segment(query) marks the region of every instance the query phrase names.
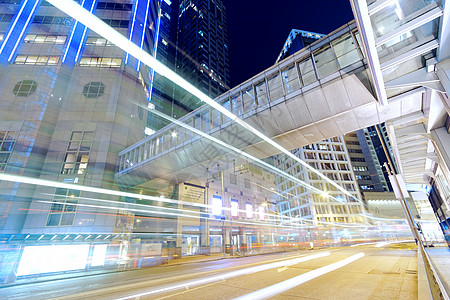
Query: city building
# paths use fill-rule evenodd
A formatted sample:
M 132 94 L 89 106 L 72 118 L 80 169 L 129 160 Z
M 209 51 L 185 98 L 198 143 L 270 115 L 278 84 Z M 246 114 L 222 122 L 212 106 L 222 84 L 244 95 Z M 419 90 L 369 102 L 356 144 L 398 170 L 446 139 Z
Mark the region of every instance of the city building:
M 304 221 L 319 225 L 334 223 L 359 223 L 367 221 L 363 215 L 365 210 L 361 201 L 361 197 L 344 138 L 340 136 L 303 147 L 292 151 L 295 155 L 332 180 L 344 187 L 353 196 L 344 195 L 323 179 L 316 174 L 299 163 L 283 154 L 272 157 L 271 160 L 276 167 L 318 189 L 326 192 L 319 194 L 282 177 L 277 176 L 276 180 L 277 188 L 279 213 L 291 217 L 298 218 Z
M 383 175 L 383 171 L 375 152 L 371 138 L 367 133 L 367 129 L 364 129 L 344 135 L 344 139 L 347 147 L 352 165 L 359 187 L 362 192 L 367 191 L 382 192 L 390 190 Z
M 21 175 L 46 182 L 67 183 L 114 190 L 119 189 L 114 180 L 118 152 L 143 138 L 147 120 L 147 104 L 152 89 L 153 71 L 105 39 L 45 1 L 4 1 L 0 2 L 0 11 L 7 12 L 0 21 L 0 96 L 1 100 L 0 119 L 0 172 Z M 103 234 L 101 242 L 119 245 L 120 240 L 113 241 L 113 232 L 128 232 L 127 223 L 120 222 L 121 211 L 112 208 L 107 212 L 91 202 L 100 200 L 117 201 L 123 200 L 118 196 L 103 196 L 97 193 L 47 185 L 35 185 L 0 181 L 0 230 L 5 252 L 9 254 L 8 263 L 0 264 L 0 278 L 7 281 L 11 280 L 12 269 L 20 247 L 37 241 L 59 243 L 87 243 Z M 92 12 L 113 28 L 150 53 L 156 55 L 160 19 L 163 2 L 157 1 L 107 1 L 87 0 L 82 2 L 83 7 Z
M 175 64 L 177 72 L 190 81 L 203 92 L 213 98 L 217 97 L 229 89 L 230 80 L 227 33 L 226 8 L 222 0 L 214 0 L 210 1 L 198 0 L 180 0 L 178 16 L 177 35 L 177 51 Z M 188 105 L 192 109 L 196 108 L 200 105 Z
M 302 49 L 320 39 L 326 35 L 323 34 L 315 33 L 307 31 L 295 29 L 292 29 L 288 36 L 282 49 L 276 61 L 280 61 Z

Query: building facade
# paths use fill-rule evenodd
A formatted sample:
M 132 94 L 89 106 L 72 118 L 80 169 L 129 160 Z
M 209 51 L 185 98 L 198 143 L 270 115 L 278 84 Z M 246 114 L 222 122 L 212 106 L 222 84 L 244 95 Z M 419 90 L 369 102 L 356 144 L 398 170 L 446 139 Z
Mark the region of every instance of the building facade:
M 134 58 L 45 1 L 13 1 L 1 0 L 0 11 L 5 12 L 0 21 L 0 100 L 1 172 L 20 175 L 39 180 L 36 185 L 0 181 L 0 233 L 3 241 L 7 242 L 0 273 L 1 281 L 10 281 L 18 249 L 28 244 L 39 243 L 92 243 L 92 239 L 102 237 L 101 242 L 119 245 L 119 240 L 113 241 L 113 233 L 130 231 L 129 222 L 121 222 L 121 216 L 128 216 L 116 209 L 99 209 L 99 201 L 123 201 L 122 197 L 111 195 L 107 197 L 91 192 L 67 188 L 60 184 L 71 184 L 116 190 L 120 190 L 114 180 L 118 152 L 143 138 L 147 120 L 147 111 L 142 107 L 147 107 L 152 88 L 153 72 Z M 108 1 L 86 0 L 80 4 L 149 53 L 156 55 L 161 15 L 161 7 L 169 2 L 151 1 Z M 119 246 L 108 251 L 119 251 Z
M 276 182 L 279 195 L 278 200 L 279 213 L 291 217 L 296 217 L 306 222 L 311 222 L 318 225 L 332 223 L 359 223 L 365 221 L 363 205 L 360 201 L 361 197 L 344 138 L 341 136 L 293 150 L 295 155 L 332 180 L 344 187 L 353 197 L 344 195 L 316 174 L 285 155 L 278 155 L 272 158 L 276 167 L 320 190 L 328 192 L 322 194 L 318 194 L 287 179 L 277 176 Z
M 229 89 L 230 78 L 229 67 L 226 12 L 226 8 L 222 0 L 182 0 L 179 5 L 177 33 L 177 48 L 181 50 L 176 57 L 176 70 L 185 78 L 189 80 L 203 92 L 213 98 L 217 97 Z M 195 105 L 192 109 L 196 109 Z

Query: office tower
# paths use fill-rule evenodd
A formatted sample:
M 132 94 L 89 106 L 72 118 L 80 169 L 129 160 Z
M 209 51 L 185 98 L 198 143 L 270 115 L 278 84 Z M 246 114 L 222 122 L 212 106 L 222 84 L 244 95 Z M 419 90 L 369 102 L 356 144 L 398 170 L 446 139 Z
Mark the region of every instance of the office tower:
M 215 98 L 229 89 L 230 80 L 228 50 L 226 15 L 226 9 L 222 0 L 213 0 L 209 1 L 199 0 L 180 0 L 178 19 L 177 45 L 178 51 L 176 57 L 176 70 L 185 78 L 189 80 L 202 91 L 211 97 Z M 195 109 L 201 103 L 193 103 L 191 109 Z
M 343 135 L 347 147 L 354 172 L 361 192 L 367 191 L 376 192 L 384 192 L 390 190 L 383 175 L 382 169 L 375 152 L 372 141 L 367 133 L 367 129 L 365 129 Z
M 313 43 L 326 35 L 296 29 L 292 29 L 288 36 L 282 49 L 277 59 L 277 62 L 282 60 L 300 50 Z
M 275 166 L 289 174 L 324 192 L 319 194 L 306 187 L 300 185 L 280 176 L 276 176 L 277 192 L 279 193 L 278 200 L 279 213 L 286 216 L 295 217 L 318 224 L 325 224 L 329 222 L 352 223 L 361 222 L 366 219 L 361 215 L 364 211 L 363 205 L 355 199 L 361 199 L 346 146 L 343 137 L 334 138 L 293 150 L 292 153 L 346 189 L 353 197 L 348 196 L 343 194 L 311 170 L 306 168 L 293 159 L 283 154 L 272 157 L 272 161 Z
M 91 207 L 93 199 L 102 199 L 101 195 L 91 192 L 67 188 L 60 185 L 66 183 L 118 190 L 114 177 L 117 156 L 120 151 L 143 138 L 147 119 L 146 107 L 152 88 L 153 72 L 134 58 L 45 1 L 0 1 L 0 11 L 6 12 L 0 21 L 0 100 L 0 139 L 2 147 L 0 153 L 0 171 L 9 174 L 15 174 L 45 181 L 36 185 L 4 181 L 0 181 L 0 231 L 4 240 L 9 242 L 4 247 L 14 253 L 17 244 L 49 242 L 66 243 L 88 242 L 103 233 L 125 232 L 130 230 L 128 221 L 122 222 L 119 215 L 128 215 L 113 208 L 106 213 L 98 214 L 99 209 Z M 86 0 L 81 2 L 84 8 L 92 12 L 112 27 L 151 54 L 156 55 L 158 40 L 158 29 L 162 19 L 161 8 L 169 1 L 108 1 Z M 104 243 L 113 243 L 113 235 L 103 235 Z M 10 273 L 7 264 L 0 271 L 0 277 Z M 119 196 L 109 195 L 106 200 L 120 200 Z

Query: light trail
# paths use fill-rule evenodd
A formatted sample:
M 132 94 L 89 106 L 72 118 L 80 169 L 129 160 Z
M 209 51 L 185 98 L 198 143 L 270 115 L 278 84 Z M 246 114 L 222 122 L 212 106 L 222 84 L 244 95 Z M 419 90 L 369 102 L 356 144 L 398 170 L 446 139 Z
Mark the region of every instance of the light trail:
M 247 123 L 205 94 L 189 82 L 162 63 L 130 41 L 124 36 L 101 20 L 101 19 L 90 13 L 75 2 L 71 0 L 46 0 L 51 4 L 68 15 L 74 18 L 126 52 L 138 59 L 161 75 L 173 82 L 185 90 L 198 98 L 251 132 L 269 144 L 282 152 L 316 174 L 324 180 L 334 186 L 346 195 L 360 202 L 361 200 L 352 195 L 352 194 L 336 183 L 277 143 Z
M 202 285 L 225 280 L 236 277 L 240 276 L 247 275 L 263 271 L 282 267 L 300 263 L 319 258 L 331 255 L 331 252 L 327 251 L 311 255 L 297 258 L 279 262 L 271 263 L 259 266 L 252 267 L 230 272 L 223 274 L 208 277 L 198 280 L 186 283 L 180 284 L 175 285 L 164 288 L 157 289 L 141 293 L 117 299 L 117 300 L 121 300 L 137 298 L 154 294 L 159 293 L 167 292 L 179 289 L 187 289 L 194 286 Z
M 340 261 L 303 274 L 282 282 L 242 296 L 233 299 L 238 300 L 247 300 L 266 299 L 274 296 L 284 292 L 295 287 L 325 274 L 331 272 L 347 265 L 363 257 L 366 255 L 362 252 L 357 254 Z

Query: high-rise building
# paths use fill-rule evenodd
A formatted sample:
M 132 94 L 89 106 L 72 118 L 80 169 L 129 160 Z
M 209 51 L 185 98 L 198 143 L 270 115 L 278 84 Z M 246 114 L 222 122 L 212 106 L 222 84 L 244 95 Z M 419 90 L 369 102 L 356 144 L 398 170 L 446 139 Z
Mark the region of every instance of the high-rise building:
M 366 137 L 366 129 L 349 133 L 344 136 L 344 140 L 345 140 L 352 166 L 354 172 L 361 192 L 367 191 L 376 192 L 384 192 L 389 190 L 385 179 L 383 175 L 381 166 L 377 158 L 371 139 Z
M 185 78 L 189 80 L 202 91 L 211 97 L 215 98 L 229 89 L 230 79 L 227 34 L 226 9 L 222 0 L 180 0 L 178 19 L 176 64 L 176 70 Z M 195 106 L 190 108 L 195 110 Z
M 81 234 L 85 243 L 103 233 L 122 232 L 130 230 L 127 222 L 122 222 L 117 210 L 111 209 L 106 215 L 92 205 L 92 199 L 102 199 L 97 193 L 67 188 L 60 184 L 67 183 L 118 190 L 114 177 L 117 156 L 120 151 L 143 138 L 147 120 L 146 106 L 152 90 L 153 71 L 105 39 L 45 1 L 36 0 L 28 1 L 1 0 L 0 11 L 4 13 L 0 21 L 0 145 L 0 172 L 21 175 L 41 180 L 37 185 L 0 181 L 0 230 L 3 241 L 8 241 L 3 250 L 13 256 L 19 244 L 50 241 L 63 243 L 78 242 Z M 83 0 L 81 5 L 145 50 L 153 55 L 164 49 L 164 34 L 160 34 L 163 18 L 168 18 L 162 12 L 162 8 L 169 5 L 169 1 L 155 1 Z M 5 264 L 0 267 L 0 281 L 11 274 L 12 266 Z M 104 243 L 114 243 L 112 234 L 104 236 Z M 115 201 L 120 200 L 119 196 L 110 195 L 107 199 Z
M 296 29 L 292 29 L 288 36 L 282 49 L 277 59 L 277 62 L 282 60 L 287 57 L 302 49 L 320 39 L 326 35 Z
M 277 176 L 276 180 L 278 196 L 278 205 L 280 214 L 291 217 L 297 217 L 305 221 L 310 221 L 316 224 L 326 224 L 330 222 L 349 223 L 357 223 L 366 220 L 361 214 L 365 211 L 362 203 L 356 200 L 361 198 L 346 146 L 343 137 L 334 138 L 293 150 L 295 155 L 329 178 L 345 188 L 352 196 L 345 195 L 309 169 L 306 168 L 293 159 L 283 154 L 272 157 L 272 161 L 275 166 L 287 173 L 324 192 L 319 194 L 306 187 L 295 184 L 289 179 Z

